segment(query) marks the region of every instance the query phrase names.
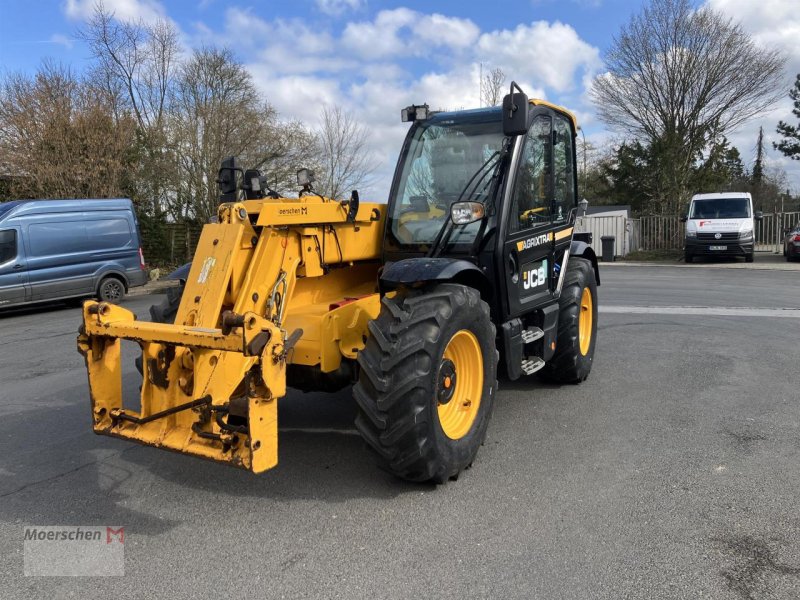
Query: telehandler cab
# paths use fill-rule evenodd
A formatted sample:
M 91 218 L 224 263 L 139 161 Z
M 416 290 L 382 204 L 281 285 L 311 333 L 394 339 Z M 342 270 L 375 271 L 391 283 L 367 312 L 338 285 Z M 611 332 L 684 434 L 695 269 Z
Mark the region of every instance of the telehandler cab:
M 240 169 L 235 159 L 226 159 L 220 172 L 219 222 L 204 227 L 184 289 L 150 311 L 156 322 L 138 322 L 132 312 L 110 303 L 86 301 L 77 343 L 88 368 L 94 432 L 233 464 L 257 473 L 277 465 L 278 403 L 289 386 L 304 390 L 337 390 L 352 384 L 358 411 L 356 426 L 385 469 L 408 480 L 446 482 L 471 464 L 484 439 L 497 392 L 498 361 L 501 357 L 509 380 L 537 372 L 552 382 L 582 382 L 591 370 L 596 340 L 598 267 L 588 234 L 574 234 L 577 200 L 574 117 L 564 109 L 526 97 L 515 83 L 499 108 L 432 113 L 426 105 L 407 107 L 402 120 L 412 122 L 397 164 L 388 205 L 360 202 L 357 192 L 344 202 L 315 195 L 308 172 L 299 172 L 300 198 L 282 198 L 267 189 L 259 171 Z M 140 405 L 122 403 L 121 340 L 133 340 L 142 348 Z

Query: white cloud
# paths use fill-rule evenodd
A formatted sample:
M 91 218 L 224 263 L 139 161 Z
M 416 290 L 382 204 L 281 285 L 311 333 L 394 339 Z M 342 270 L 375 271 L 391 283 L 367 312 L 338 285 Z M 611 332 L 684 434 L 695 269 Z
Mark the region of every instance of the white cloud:
M 407 41 L 400 36 L 401 29 L 407 28 L 417 20 L 418 14 L 406 8 L 380 11 L 375 20 L 370 22 L 363 22 L 349 23 L 343 32 L 342 41 L 344 46 L 367 59 L 401 55 L 407 53 Z
M 55 44 L 62 46 L 67 49 L 72 49 L 74 45 L 75 40 L 72 38 L 65 35 L 56 33 L 56 34 L 51 35 L 49 41 Z
M 328 15 L 340 15 L 347 11 L 352 11 L 360 9 L 364 3 L 362 0 L 316 0 L 316 4 L 319 10 Z
M 343 32 L 342 39 L 344 46 L 365 59 L 410 56 L 431 56 L 431 49 L 456 51 L 468 48 L 474 44 L 480 32 L 479 28 L 471 20 L 437 14 L 426 15 L 404 8 L 380 11 L 373 21 L 349 23 Z
M 472 46 L 480 33 L 480 29 L 471 20 L 444 16 L 440 14 L 424 15 L 414 26 L 414 35 L 424 47 L 441 46 L 457 49 L 466 48 Z
M 120 21 L 135 21 L 152 22 L 160 18 L 166 18 L 166 12 L 162 4 L 156 0 L 103 0 L 102 4 Z M 91 17 L 97 4 L 97 0 L 65 0 L 64 9 L 66 14 L 69 18 L 77 20 L 85 20 Z
M 786 0 L 761 0 L 757 2 L 750 0 L 708 0 L 708 6 L 740 22 L 746 31 L 751 33 L 755 41 L 763 46 L 779 48 L 786 53 L 788 60 L 787 66 L 793 77 L 800 69 L 800 46 L 797 42 L 800 37 L 800 15 L 797 4 Z
M 495 65 L 501 66 L 506 73 L 512 74 L 516 77 L 526 77 L 532 79 L 537 85 L 551 88 L 558 92 L 567 92 L 574 88 L 576 72 L 580 71 L 585 75 L 591 75 L 601 66 L 598 49 L 583 41 L 571 26 L 557 22 L 551 24 L 543 20 L 529 25 L 520 24 L 513 30 L 502 30 L 481 34 L 478 44 L 478 50 L 482 58 Z
M 742 27 L 750 34 L 756 43 L 764 47 L 779 49 L 787 58 L 784 81 L 787 97 L 772 110 L 742 127 L 730 136 L 730 140 L 739 150 L 746 165 L 751 169 L 754 158 L 754 153 L 759 125 L 764 127 L 765 143 L 767 151 L 765 161 L 769 167 L 785 169 L 789 179 L 789 184 L 795 193 L 800 192 L 800 164 L 787 158 L 772 148 L 772 143 L 781 140 L 775 129 L 779 120 L 796 123 L 797 119 L 791 112 L 792 104 L 788 97 L 788 92 L 800 70 L 800 46 L 797 42 L 800 37 L 800 14 L 795 3 L 784 0 L 763 0 L 756 2 L 749 0 L 708 0 L 707 6 L 741 23 Z
M 561 23 L 537 22 L 515 28 L 484 33 L 476 23 L 468 19 L 401 8 L 379 11 L 370 18 L 339 24 L 336 20 L 265 19 L 251 10 L 233 7 L 226 11 L 222 28 L 200 22 L 193 24 L 193 45 L 208 43 L 231 46 L 245 62 L 261 95 L 285 118 L 298 118 L 311 127 L 318 126 L 320 110 L 326 104 L 339 106 L 354 115 L 370 132 L 370 153 L 381 163 L 371 188 L 363 190 L 363 197 L 386 201 L 396 158 L 409 125 L 400 122 L 400 109 L 412 103 L 427 102 L 434 109 L 474 108 L 479 105 L 480 63 L 486 68 L 502 67 L 509 81 L 515 79 L 531 97 L 554 98 L 582 111 L 582 84 L 599 68 L 598 50 L 579 38 L 574 29 Z M 354 9 L 367 3 L 348 1 L 347 6 Z

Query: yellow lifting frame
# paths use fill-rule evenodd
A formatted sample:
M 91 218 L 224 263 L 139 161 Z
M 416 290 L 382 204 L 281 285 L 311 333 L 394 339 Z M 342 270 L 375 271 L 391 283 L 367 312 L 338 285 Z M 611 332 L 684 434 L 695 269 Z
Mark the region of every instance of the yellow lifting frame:
M 106 303 L 86 302 L 77 346 L 86 359 L 95 432 L 220 461 L 258 472 L 274 467 L 278 460 L 277 400 L 286 394 L 286 364 L 303 364 L 328 372 L 338 368 L 343 358 L 354 359 L 366 340 L 368 322 L 377 317 L 381 303 L 376 284 L 386 207 L 363 202 L 354 217 L 348 220 L 348 206 L 318 196 L 296 199 L 250 201 L 220 205 L 219 223 L 204 226 L 174 324 L 139 322 L 130 310 Z M 122 387 L 121 340 L 131 340 L 141 345 L 143 377 L 138 411 L 123 406 Z

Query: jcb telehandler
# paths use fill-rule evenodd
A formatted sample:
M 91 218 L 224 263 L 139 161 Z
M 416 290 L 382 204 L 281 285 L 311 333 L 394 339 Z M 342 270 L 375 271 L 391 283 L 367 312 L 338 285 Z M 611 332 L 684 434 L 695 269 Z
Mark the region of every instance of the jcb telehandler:
M 358 410 L 356 426 L 385 469 L 408 480 L 445 482 L 471 464 L 485 436 L 495 400 L 499 359 L 511 380 L 536 372 L 555 382 L 582 382 L 590 373 L 596 340 L 598 265 L 587 234 L 574 234 L 577 200 L 574 117 L 564 109 L 527 97 L 514 83 L 500 108 L 434 113 L 425 105 L 407 107 L 401 114 L 411 125 L 398 160 L 388 205 L 360 202 L 356 191 L 346 202 L 315 195 L 306 171 L 300 198 L 282 198 L 266 190 L 265 179 L 257 170 L 242 171 L 234 159 L 225 160 L 219 178 L 221 197 L 218 223 L 205 225 L 182 293 L 151 312 L 158 322 L 139 322 L 131 311 L 106 302 L 86 301 L 78 341 L 88 369 L 94 431 L 236 465 L 259 473 L 278 464 L 278 401 L 290 386 L 303 390 L 336 390 L 352 384 Z M 141 346 L 141 404 L 123 404 L 120 340 L 132 340 Z

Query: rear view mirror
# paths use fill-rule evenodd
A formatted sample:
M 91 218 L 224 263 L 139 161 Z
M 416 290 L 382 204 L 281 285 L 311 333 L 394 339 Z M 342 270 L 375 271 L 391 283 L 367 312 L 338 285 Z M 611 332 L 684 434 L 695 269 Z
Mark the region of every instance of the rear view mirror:
M 684 223 L 688 221 L 688 217 L 686 214 L 682 214 L 680 217 L 680 222 L 684 222 Z
M 502 106 L 503 112 L 503 132 L 505 136 L 513 136 L 527 133 L 528 127 L 528 97 L 515 82 L 511 82 L 510 93 L 504 97 Z M 517 93 L 513 92 L 516 87 Z
M 756 211 L 754 215 L 754 217 L 756 221 L 760 221 L 763 219 L 763 215 L 762 211 Z
M 219 187 L 220 195 L 220 202 L 233 202 L 237 201 L 238 182 L 237 181 L 237 172 L 243 172 L 236 157 L 231 156 L 224 159 L 221 164 L 218 174 L 217 183 Z

